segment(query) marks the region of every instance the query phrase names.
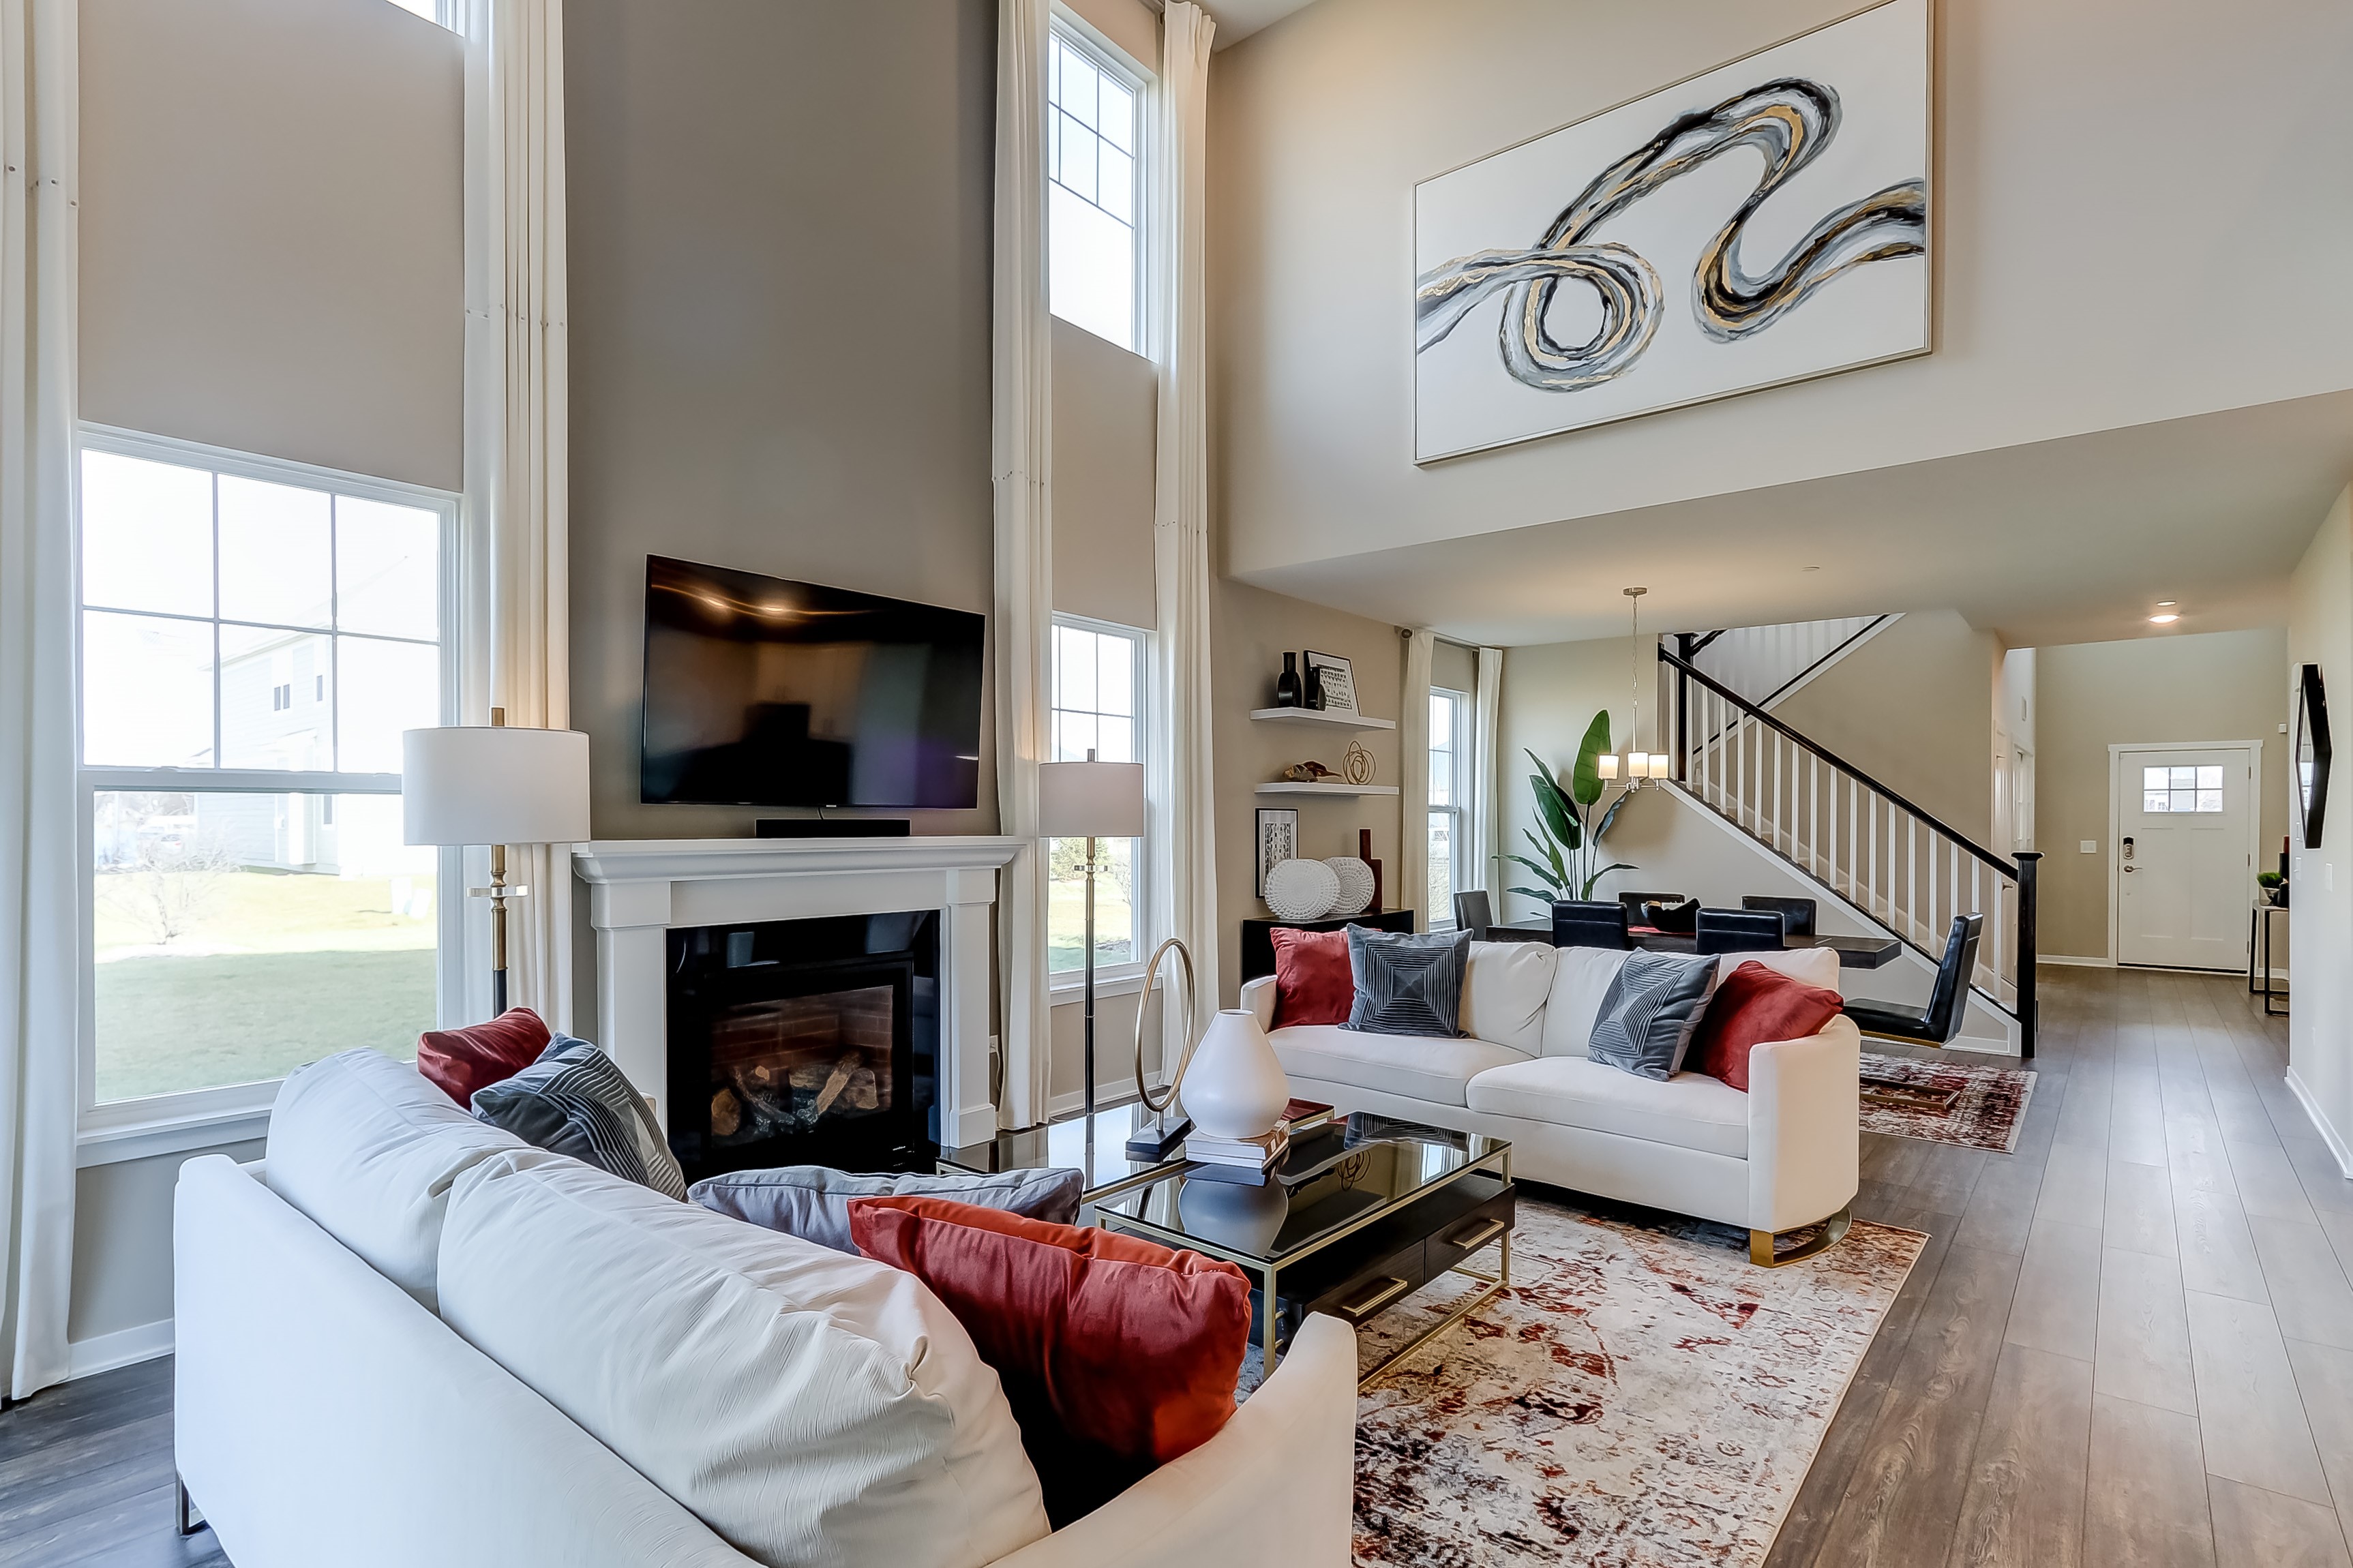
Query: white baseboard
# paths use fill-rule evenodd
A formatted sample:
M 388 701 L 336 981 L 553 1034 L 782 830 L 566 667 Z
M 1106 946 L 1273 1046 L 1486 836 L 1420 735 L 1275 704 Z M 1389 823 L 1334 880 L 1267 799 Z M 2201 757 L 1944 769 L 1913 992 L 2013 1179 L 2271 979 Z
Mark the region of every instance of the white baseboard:
M 2339 1135 L 2294 1068 L 2290 1067 L 2286 1071 L 2284 1079 L 2338 1164 L 2341 1172 L 2348 1179 L 2353 1179 L 2353 1152 Z
M 2106 957 L 2079 956 L 2051 954 L 2037 954 L 2037 963 L 2067 966 L 2106 968 L 2116 967 L 2115 961 Z
M 68 1381 L 75 1380 L 171 1354 L 174 1347 L 174 1321 L 168 1319 L 69 1343 Z

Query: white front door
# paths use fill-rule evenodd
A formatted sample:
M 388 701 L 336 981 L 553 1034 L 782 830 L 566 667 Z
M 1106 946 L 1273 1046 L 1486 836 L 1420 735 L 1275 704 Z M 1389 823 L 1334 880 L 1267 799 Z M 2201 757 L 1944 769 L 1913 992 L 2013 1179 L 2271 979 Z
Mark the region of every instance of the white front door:
M 2254 756 L 2247 747 L 2119 748 L 2112 752 L 2117 837 L 2115 852 L 2119 963 L 2225 971 L 2242 968 L 2253 879 Z

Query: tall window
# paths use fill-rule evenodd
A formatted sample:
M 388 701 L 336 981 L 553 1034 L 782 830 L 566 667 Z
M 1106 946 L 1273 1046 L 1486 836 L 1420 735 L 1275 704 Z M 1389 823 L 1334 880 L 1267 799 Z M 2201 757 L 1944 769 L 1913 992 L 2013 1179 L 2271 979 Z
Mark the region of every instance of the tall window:
M 449 682 L 444 639 L 454 506 L 447 498 L 283 464 L 93 431 L 84 437 L 79 508 L 81 702 L 95 1026 L 85 1076 L 86 1103 L 99 1105 L 277 1079 L 302 1060 L 360 1045 L 406 1059 L 435 1016 L 439 875 L 436 850 L 403 847 L 399 792 L 402 730 L 443 722 Z
M 1058 616 L 1054 625 L 1051 717 L 1053 761 L 1085 761 L 1092 748 L 1098 762 L 1145 762 L 1143 681 L 1146 665 L 1144 632 L 1110 624 Z M 1097 839 L 1100 869 L 1096 880 L 1095 952 L 1098 970 L 1139 963 L 1139 840 Z M 1083 966 L 1085 839 L 1054 838 L 1050 845 L 1049 973 L 1075 973 Z
M 1429 922 L 1434 930 L 1452 925 L 1452 894 L 1474 886 L 1475 852 L 1465 841 L 1471 795 L 1469 773 L 1473 751 L 1471 733 L 1472 708 L 1471 695 L 1440 689 L 1430 693 L 1428 834 Z
M 1050 300 L 1052 312 L 1131 352 L 1140 349 L 1139 174 L 1141 83 L 1086 39 L 1057 24 L 1050 48 L 1048 162 Z

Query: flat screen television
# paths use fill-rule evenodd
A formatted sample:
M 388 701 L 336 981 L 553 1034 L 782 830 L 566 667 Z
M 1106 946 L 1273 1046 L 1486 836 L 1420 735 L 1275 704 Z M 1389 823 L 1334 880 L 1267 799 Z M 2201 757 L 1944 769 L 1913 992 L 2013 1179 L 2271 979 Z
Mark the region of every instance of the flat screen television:
M 875 806 L 967 809 L 976 806 L 985 618 L 980 615 L 656 556 L 648 557 L 641 795 L 645 802 L 814 807 Z

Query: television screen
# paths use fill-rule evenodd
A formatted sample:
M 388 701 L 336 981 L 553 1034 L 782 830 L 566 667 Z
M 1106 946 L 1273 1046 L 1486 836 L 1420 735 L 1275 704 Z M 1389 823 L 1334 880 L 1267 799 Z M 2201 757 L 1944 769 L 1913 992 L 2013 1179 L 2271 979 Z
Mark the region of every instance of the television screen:
M 975 807 L 977 802 L 984 616 L 649 555 L 648 559 L 641 797 L 647 802 L 804 806 Z

